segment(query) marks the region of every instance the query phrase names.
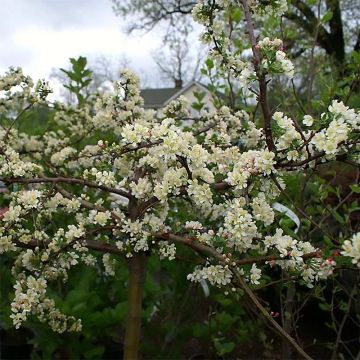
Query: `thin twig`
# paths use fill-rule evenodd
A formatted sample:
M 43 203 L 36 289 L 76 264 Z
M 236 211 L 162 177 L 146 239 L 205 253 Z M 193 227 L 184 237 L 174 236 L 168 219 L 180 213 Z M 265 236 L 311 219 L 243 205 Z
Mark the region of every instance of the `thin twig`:
M 266 318 L 282 337 L 288 341 L 293 347 L 303 358 L 309 360 L 313 360 L 296 342 L 289 334 L 285 332 L 282 328 L 271 316 L 268 312 L 261 304 L 253 292 L 246 284 L 240 274 L 235 268 L 232 271 L 236 278 L 240 286 L 245 292 L 246 294 L 264 317 Z

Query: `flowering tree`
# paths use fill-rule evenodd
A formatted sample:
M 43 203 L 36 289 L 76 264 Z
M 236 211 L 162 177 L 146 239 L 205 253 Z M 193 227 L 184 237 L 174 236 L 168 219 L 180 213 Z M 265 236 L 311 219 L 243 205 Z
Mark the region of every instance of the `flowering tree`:
M 129 266 L 128 307 L 125 341 L 125 359 L 138 359 L 142 290 L 148 253 L 171 261 L 175 258 L 178 247 L 188 247 L 200 256 L 201 266 L 189 270 L 188 280 L 195 282 L 207 281 L 212 285 L 246 293 L 259 311 L 303 357 L 310 358 L 259 302 L 251 287 L 260 283 L 264 273 L 278 267 L 308 287 L 331 275 L 336 264 L 332 253 L 341 254 L 356 265 L 360 265 L 360 233 L 354 233 L 346 239 L 340 234 L 326 245 L 285 232 L 277 220 L 279 215 L 272 206 L 280 196 L 288 197 L 285 179 L 288 174 L 317 169 L 318 165 L 337 160 L 356 166 L 358 160 L 360 115 L 341 101 L 332 99 L 319 116 L 306 114 L 300 119 L 291 118 L 279 109 L 271 109 L 268 102 L 268 83 L 275 77 L 292 78 L 296 70 L 284 51 L 280 38 L 260 37 L 255 27 L 259 17 L 280 16 L 286 9 L 286 1 L 276 0 L 267 3 L 252 1 L 202 0 L 193 8 L 193 18 L 205 27 L 202 40 L 212 44 L 208 60 L 221 71 L 227 71 L 249 92 L 254 94 L 262 115 L 221 106 L 214 113 L 201 110 L 198 119 L 190 118 L 189 106 L 183 98 L 174 101 L 165 108 L 163 118 L 157 118 L 153 110 L 143 110 L 137 77 L 126 69 L 110 94 L 87 94 L 83 92 L 89 80 L 84 61 L 73 63 L 75 71 L 68 74 L 75 85 L 69 85 L 78 100 L 77 106 L 49 103 L 46 98 L 50 91 L 46 82 L 40 81 L 36 85 L 18 69 L 10 69 L 1 79 L 0 180 L 8 187 L 7 206 L 0 214 L 0 253 L 15 253 L 12 271 L 15 281 L 15 297 L 11 305 L 13 325 L 18 328 L 30 317 L 36 317 L 57 332 L 81 331 L 81 320 L 61 312 L 47 290 L 53 281 L 59 279 L 66 281 L 69 269 L 80 263 L 95 267 L 101 253 L 105 274 L 114 275 L 114 262 L 118 256 L 125 256 Z M 32 107 L 45 105 L 53 109 L 52 123 L 40 135 L 31 135 L 18 131 L 15 126 L 20 117 Z M 236 12 L 246 22 L 247 38 L 243 40 L 252 54 L 250 58 L 230 42 L 232 30 L 221 21 L 224 12 Z M 326 231 L 300 208 L 294 208 L 297 213 L 327 235 Z

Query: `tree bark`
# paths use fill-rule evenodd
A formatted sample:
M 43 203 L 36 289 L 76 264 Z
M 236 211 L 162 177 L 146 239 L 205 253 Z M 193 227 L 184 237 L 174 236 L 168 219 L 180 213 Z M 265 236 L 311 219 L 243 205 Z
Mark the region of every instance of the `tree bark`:
M 290 283 L 288 286 L 287 291 L 284 309 L 283 319 L 283 330 L 291 336 L 293 325 L 293 318 L 292 320 L 293 312 L 294 299 L 296 291 L 294 283 Z M 282 360 L 288 360 L 292 359 L 292 348 L 287 340 L 283 338 L 282 341 Z
M 139 359 L 139 353 L 141 330 L 142 300 L 143 286 L 145 278 L 146 262 L 146 258 L 144 254 L 135 253 L 128 261 L 129 271 L 128 300 L 128 312 L 126 324 L 124 347 L 124 360 L 134 360 Z

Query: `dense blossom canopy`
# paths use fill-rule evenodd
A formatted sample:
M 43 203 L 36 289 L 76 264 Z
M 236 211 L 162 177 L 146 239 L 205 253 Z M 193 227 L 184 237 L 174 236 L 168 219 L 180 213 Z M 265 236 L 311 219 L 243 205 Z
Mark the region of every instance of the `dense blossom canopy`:
M 47 292 L 47 285 L 56 279 L 66 280 L 69 269 L 81 262 L 94 267 L 99 260 L 92 250 L 103 250 L 102 262 L 106 274 L 114 276 L 114 254 L 122 254 L 129 258 L 140 252 L 158 253 L 161 259 L 174 260 L 178 246 L 186 245 L 206 254 L 206 264 L 189 271 L 188 279 L 196 282 L 206 280 L 217 287 L 232 283 L 235 272 L 252 284 L 259 284 L 264 266 L 279 267 L 297 276 L 308 286 L 331 275 L 336 262 L 332 259 L 322 257 L 321 251 L 310 242 L 300 240 L 285 233 L 275 220 L 278 214 L 272 206 L 286 189 L 284 177 L 287 173 L 313 167 L 320 162 L 328 162 L 345 155 L 358 162 L 355 153 L 358 149 L 359 113 L 334 99 L 318 118 L 308 115 L 294 120 L 281 111 L 270 112 L 265 98 L 267 80 L 275 76 L 293 77 L 296 70 L 284 51 L 281 39 L 255 39 L 251 16 L 261 16 L 267 13 L 281 15 L 286 9 L 286 1 L 271 1 L 264 7 L 263 2 L 242 0 L 245 18 L 249 25 L 249 47 L 254 55 L 251 59 L 232 49 L 220 14 L 236 4 L 232 0 L 212 1 L 202 0 L 193 8 L 193 18 L 206 28 L 201 40 L 214 45 L 209 55 L 216 65 L 229 70 L 246 89 L 257 89 L 263 112 L 262 126 L 245 111 L 235 111 L 224 105 L 213 111 L 201 110 L 197 119 L 190 118 L 190 106 L 184 98 L 173 101 L 164 110 L 164 116 L 158 117 L 153 110 L 145 110 L 139 92 L 139 79 L 132 73 L 125 69 L 111 94 L 91 95 L 80 107 L 47 102 L 46 97 L 50 91 L 47 82 L 34 83 L 18 69 L 11 69 L 0 78 L 0 116 L 9 120 L 8 125 L 0 128 L 0 178 L 12 192 L 7 193 L 8 207 L 0 216 L 0 253 L 8 252 L 17 254 L 12 271 L 15 278 L 15 298 L 11 305 L 13 323 L 18 328 L 31 314 L 49 324 L 54 331 L 80 331 L 81 320 L 60 312 Z M 36 105 L 53 107 L 54 116 L 50 127 L 40 135 L 30 135 L 18 131 L 14 125 L 20 112 Z M 354 264 L 360 265 L 360 235 L 355 233 L 351 239 L 342 239 L 342 255 L 350 257 Z

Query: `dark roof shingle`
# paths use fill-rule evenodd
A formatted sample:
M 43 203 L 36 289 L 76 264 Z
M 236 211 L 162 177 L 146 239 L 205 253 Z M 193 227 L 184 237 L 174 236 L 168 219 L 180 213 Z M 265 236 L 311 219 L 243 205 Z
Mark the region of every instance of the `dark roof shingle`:
M 180 88 L 160 88 L 158 89 L 145 89 L 141 90 L 140 95 L 144 100 L 144 104 L 145 108 L 159 108 L 163 107 L 166 102 L 173 96 L 181 90 Z

